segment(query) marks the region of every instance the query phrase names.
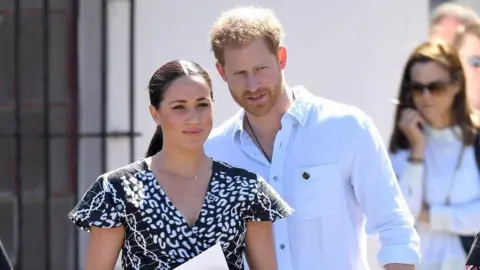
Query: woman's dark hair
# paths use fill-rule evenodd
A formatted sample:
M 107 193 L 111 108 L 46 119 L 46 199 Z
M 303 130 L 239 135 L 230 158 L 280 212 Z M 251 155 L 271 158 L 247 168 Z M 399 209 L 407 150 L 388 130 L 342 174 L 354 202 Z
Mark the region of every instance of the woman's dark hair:
M 151 78 L 148 86 L 150 102 L 151 105 L 158 109 L 164 97 L 165 92 L 174 81 L 184 76 L 201 76 L 212 91 L 212 83 L 209 74 L 196 62 L 185 60 L 174 60 L 165 64 L 158 69 L 156 71 Z M 158 126 L 152 138 L 146 153 L 146 157 L 152 156 L 162 150 L 163 144 L 163 136 L 161 127 Z M 211 96 L 213 99 L 213 93 L 211 90 Z
M 413 98 L 409 86 L 411 78 L 410 77 L 411 69 L 415 63 L 423 63 L 431 61 L 438 63 L 449 72 L 453 83 L 457 84 L 460 88 L 454 99 L 452 106 L 453 122 L 460 127 L 462 140 L 464 145 L 472 145 L 475 139 L 476 130 L 471 118 L 471 110 L 468 103 L 466 95 L 466 87 L 464 71 L 458 54 L 452 46 L 440 40 L 423 43 L 416 48 L 410 56 L 404 69 L 398 97 L 398 105 L 395 114 L 395 118 L 394 125 L 389 147 L 390 153 L 395 153 L 400 149 L 410 149 L 410 143 L 398 126 L 400 119 L 402 110 L 406 108 L 414 108 Z

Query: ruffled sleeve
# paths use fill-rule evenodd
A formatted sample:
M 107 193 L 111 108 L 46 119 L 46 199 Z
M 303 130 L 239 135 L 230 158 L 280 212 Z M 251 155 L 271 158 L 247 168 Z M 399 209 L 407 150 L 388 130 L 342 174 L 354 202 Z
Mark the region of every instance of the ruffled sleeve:
M 466 269 L 472 270 L 476 270 L 480 269 L 480 231 L 476 236 L 474 242 L 468 255 L 466 261 L 467 268 Z
M 110 228 L 122 226 L 125 221 L 125 205 L 121 184 L 114 179 L 110 179 L 106 176 L 101 176 L 96 181 L 87 191 L 75 207 L 69 214 L 68 216 L 72 221 L 76 225 L 82 230 L 89 231 L 91 226 L 103 228 Z
M 247 211 L 246 218 L 247 221 L 270 221 L 274 222 L 278 219 L 283 218 L 290 216 L 293 212 L 293 210 L 279 195 L 263 178 L 258 175 L 254 175 L 257 179 L 256 183 L 255 188 L 252 189 L 252 193 L 250 204 Z

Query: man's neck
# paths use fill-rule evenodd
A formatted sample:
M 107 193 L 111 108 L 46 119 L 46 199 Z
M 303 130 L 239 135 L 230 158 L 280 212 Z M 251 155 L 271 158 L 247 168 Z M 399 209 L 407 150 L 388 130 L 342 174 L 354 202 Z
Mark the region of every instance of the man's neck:
M 276 134 L 281 127 L 281 119 L 284 114 L 289 110 L 293 103 L 294 99 L 292 90 L 286 86 L 284 86 L 284 90 L 279 97 L 275 105 L 268 114 L 258 117 L 248 113 L 249 112 L 245 112 L 245 116 L 246 116 L 257 137 L 272 137 L 274 138 Z

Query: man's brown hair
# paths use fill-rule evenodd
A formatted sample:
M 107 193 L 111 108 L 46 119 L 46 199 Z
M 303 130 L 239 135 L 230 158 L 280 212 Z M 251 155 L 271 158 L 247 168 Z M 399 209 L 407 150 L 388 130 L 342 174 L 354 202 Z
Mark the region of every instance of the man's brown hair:
M 470 34 L 473 35 L 479 39 L 480 39 L 480 22 L 476 23 L 473 23 L 464 27 L 461 27 L 456 33 L 454 41 L 454 45 L 456 49 L 460 49 L 460 48 L 463 44 L 465 37 L 466 36 Z
M 271 52 L 276 55 L 283 41 L 284 35 L 283 27 L 272 10 L 256 6 L 246 6 L 229 10 L 221 14 L 211 29 L 209 36 L 210 40 L 211 48 L 217 60 L 221 65 L 225 65 L 223 54 L 225 47 L 238 47 L 246 45 L 255 40 L 259 39 L 263 39 Z

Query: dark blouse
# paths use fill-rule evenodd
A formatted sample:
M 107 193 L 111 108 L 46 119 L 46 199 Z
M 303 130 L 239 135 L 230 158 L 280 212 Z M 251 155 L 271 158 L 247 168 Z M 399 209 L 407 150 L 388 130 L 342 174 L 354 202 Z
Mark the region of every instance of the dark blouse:
M 466 264 L 466 269 L 469 270 L 480 270 L 480 231 L 476 236 L 474 242 L 470 251 L 467 257 Z
M 213 162 L 212 175 L 199 217 L 193 226 L 189 226 L 181 214 L 168 198 L 144 160 L 135 163 L 100 176 L 70 213 L 69 218 L 83 230 L 89 231 L 91 226 L 106 228 L 124 226 L 125 234 L 122 250 L 122 265 L 124 269 L 173 269 L 219 242 L 222 247 L 229 269 L 244 269 L 242 256 L 245 249 L 246 221 L 273 221 L 290 215 L 293 211 L 262 178 L 251 172 L 216 161 Z

